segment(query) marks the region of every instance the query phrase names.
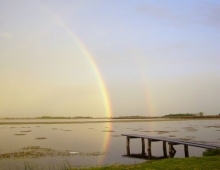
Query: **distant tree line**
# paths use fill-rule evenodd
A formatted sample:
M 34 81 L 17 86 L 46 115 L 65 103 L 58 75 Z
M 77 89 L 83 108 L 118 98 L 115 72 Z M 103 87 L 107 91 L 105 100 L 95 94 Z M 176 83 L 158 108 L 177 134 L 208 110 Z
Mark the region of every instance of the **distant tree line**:
M 192 116 L 202 116 L 205 114 L 202 112 L 198 112 L 200 113 L 185 113 L 171 114 L 165 115 L 165 117 L 179 117 Z
M 136 115 L 138 116 L 122 116 L 116 117 L 112 117 L 112 119 L 145 119 L 150 117 L 142 116 Z
M 43 116 L 41 117 L 37 117 L 37 119 L 90 119 L 93 117 L 86 116 L 82 116 L 68 117 L 60 116 L 62 117 L 58 116 L 59 117 L 51 116 Z

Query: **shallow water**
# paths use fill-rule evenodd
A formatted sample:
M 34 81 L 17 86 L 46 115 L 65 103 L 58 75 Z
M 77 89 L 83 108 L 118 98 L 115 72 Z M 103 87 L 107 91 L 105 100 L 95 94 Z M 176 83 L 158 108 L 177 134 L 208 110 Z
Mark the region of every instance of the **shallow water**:
M 13 169 L 15 166 L 20 167 L 24 166 L 24 162 L 34 163 L 43 167 L 48 167 L 51 165 L 60 164 L 64 161 L 66 161 L 73 166 L 82 166 L 101 165 L 118 163 L 132 164 L 142 162 L 145 160 L 125 157 L 121 156 L 126 154 L 126 138 L 120 135 L 123 134 L 140 134 L 153 136 L 177 138 L 215 143 L 220 143 L 220 120 L 207 120 L 189 120 L 167 121 L 134 122 L 118 122 L 83 123 L 61 124 L 24 124 L 0 125 L 0 154 L 19 152 L 23 151 L 22 148 L 32 146 L 38 146 L 41 148 L 48 148 L 65 153 L 76 152 L 79 154 L 72 154 L 72 156 L 55 154 L 55 155 L 40 156 L 35 158 L 31 157 L 27 158 L 0 158 L 0 166 L 2 170 L 7 169 Z M 131 153 L 141 153 L 141 139 L 131 139 Z M 152 156 L 161 156 L 163 155 L 161 142 L 152 143 Z M 204 149 L 192 147 L 189 147 L 189 156 L 201 156 Z M 174 146 L 177 151 L 175 157 L 184 157 L 184 149 L 182 145 Z

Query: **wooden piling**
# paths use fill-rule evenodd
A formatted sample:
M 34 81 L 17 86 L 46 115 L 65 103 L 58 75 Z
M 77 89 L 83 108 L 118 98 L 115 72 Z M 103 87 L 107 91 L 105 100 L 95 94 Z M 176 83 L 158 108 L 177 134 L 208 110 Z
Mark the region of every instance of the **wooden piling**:
M 144 138 L 141 138 L 142 144 L 142 156 L 145 156 L 145 142 Z
M 126 144 L 127 154 L 129 157 L 130 153 L 130 137 L 127 136 Z
M 163 148 L 164 158 L 167 158 L 167 154 L 166 141 L 163 141 Z
M 176 151 L 174 147 L 173 146 L 172 144 L 172 157 L 174 157 L 176 153 Z
M 172 158 L 172 145 L 173 144 L 169 143 L 169 158 Z
M 169 158 L 173 158 L 175 155 L 176 151 L 174 147 L 173 148 L 174 143 L 169 143 Z
M 148 139 L 148 150 L 147 148 L 148 152 L 148 159 L 151 159 L 152 158 L 151 147 L 151 139 Z
M 185 157 L 189 157 L 188 146 L 189 145 L 184 144 L 184 147 Z

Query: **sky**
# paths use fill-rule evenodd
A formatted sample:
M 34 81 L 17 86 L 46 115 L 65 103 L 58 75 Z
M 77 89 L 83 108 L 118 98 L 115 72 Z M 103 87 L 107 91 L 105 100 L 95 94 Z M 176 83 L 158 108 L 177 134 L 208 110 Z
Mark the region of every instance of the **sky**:
M 216 0 L 134 0 L 71 0 L 6 0 L 0 0 L 0 117 L 76 116 L 106 117 L 139 115 L 144 116 L 162 116 L 167 114 L 204 112 L 204 115 L 216 115 L 220 113 L 220 28 L 220 1 Z

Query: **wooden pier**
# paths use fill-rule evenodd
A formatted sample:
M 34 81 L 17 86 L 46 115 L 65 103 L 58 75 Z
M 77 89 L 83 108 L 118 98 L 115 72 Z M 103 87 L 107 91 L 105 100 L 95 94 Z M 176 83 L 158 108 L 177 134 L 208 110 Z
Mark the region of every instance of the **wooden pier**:
M 166 158 L 168 157 L 167 150 L 167 144 L 168 142 L 169 150 L 169 158 L 173 158 L 175 155 L 176 151 L 174 147 L 174 145 L 184 145 L 184 147 L 185 157 L 189 157 L 188 145 L 189 146 L 210 149 L 220 148 L 220 145 L 214 144 L 203 143 L 199 142 L 187 141 L 169 138 L 155 137 L 143 135 L 131 134 L 121 134 L 122 136 L 126 136 L 126 145 L 127 155 L 125 156 L 131 156 L 130 149 L 130 139 L 134 139 L 141 138 L 142 152 L 141 156 L 146 157 L 146 154 L 148 159 L 152 159 L 152 157 L 151 146 L 152 142 L 157 142 L 161 141 L 162 143 L 163 153 L 163 157 Z M 147 155 L 145 152 L 145 140 L 146 138 L 148 142 L 147 145 Z

